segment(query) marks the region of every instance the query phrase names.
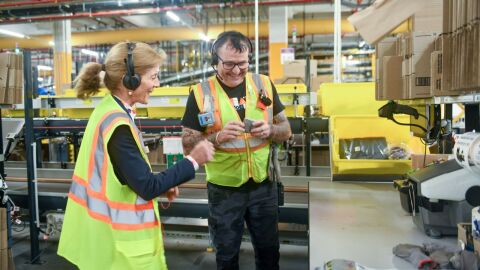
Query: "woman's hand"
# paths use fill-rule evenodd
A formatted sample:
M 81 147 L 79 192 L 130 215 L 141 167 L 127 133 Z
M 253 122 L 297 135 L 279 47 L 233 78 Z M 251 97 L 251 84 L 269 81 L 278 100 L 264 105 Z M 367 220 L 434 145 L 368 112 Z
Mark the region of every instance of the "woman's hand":
M 175 198 L 179 196 L 179 191 L 178 187 L 175 187 L 168 190 L 168 191 L 163 194 L 164 195 L 166 196 L 169 202 L 171 202 L 175 200 Z

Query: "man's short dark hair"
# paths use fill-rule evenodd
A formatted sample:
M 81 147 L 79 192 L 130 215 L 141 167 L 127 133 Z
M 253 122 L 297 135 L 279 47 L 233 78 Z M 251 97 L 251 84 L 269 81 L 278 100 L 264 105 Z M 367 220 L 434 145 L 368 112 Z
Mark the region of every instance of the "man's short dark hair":
M 212 46 L 211 53 L 212 60 L 211 63 L 213 65 L 218 65 L 218 55 L 217 53 L 218 49 L 226 43 L 229 42 L 236 52 L 243 52 L 248 51 L 248 61 L 252 63 L 253 53 L 252 55 L 253 47 L 251 41 L 245 36 L 241 33 L 237 31 L 228 31 L 220 34 Z

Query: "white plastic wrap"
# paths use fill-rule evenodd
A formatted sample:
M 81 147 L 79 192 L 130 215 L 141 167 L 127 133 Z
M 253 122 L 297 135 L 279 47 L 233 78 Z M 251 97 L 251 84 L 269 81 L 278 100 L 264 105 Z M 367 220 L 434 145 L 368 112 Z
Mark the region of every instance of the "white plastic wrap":
M 459 165 L 468 170 L 475 173 L 480 174 L 480 133 L 469 132 L 457 136 L 455 145 L 453 150 L 455 159 Z

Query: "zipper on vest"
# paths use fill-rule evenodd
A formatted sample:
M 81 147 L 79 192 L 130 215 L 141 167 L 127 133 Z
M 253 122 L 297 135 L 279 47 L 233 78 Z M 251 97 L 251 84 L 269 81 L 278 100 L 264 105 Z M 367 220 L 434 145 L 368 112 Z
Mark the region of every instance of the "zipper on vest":
M 253 178 L 253 168 L 251 160 L 250 150 L 250 146 L 249 141 L 247 137 L 247 134 L 244 134 L 245 145 L 246 149 L 247 165 L 248 174 L 248 178 Z

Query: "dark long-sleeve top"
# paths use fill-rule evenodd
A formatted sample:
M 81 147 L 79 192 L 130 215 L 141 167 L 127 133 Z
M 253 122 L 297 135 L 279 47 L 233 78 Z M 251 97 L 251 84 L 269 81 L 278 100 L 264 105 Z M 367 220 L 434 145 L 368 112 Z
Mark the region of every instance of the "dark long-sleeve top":
M 171 188 L 179 185 L 195 177 L 195 170 L 191 161 L 187 159 L 183 159 L 170 168 L 160 173 L 153 173 L 145 160 L 144 160 L 131 132 L 130 127 L 124 125 L 116 128 L 108 142 L 107 149 L 115 174 L 121 183 L 130 187 L 134 192 L 147 201 L 159 196 Z M 122 103 L 121 107 L 125 109 Z

